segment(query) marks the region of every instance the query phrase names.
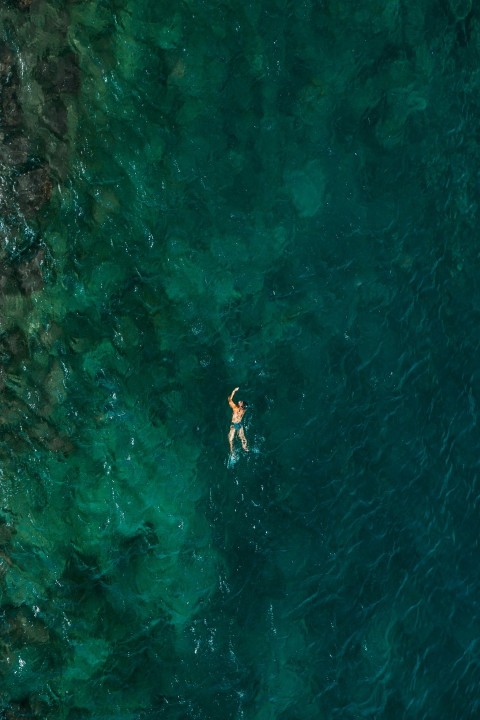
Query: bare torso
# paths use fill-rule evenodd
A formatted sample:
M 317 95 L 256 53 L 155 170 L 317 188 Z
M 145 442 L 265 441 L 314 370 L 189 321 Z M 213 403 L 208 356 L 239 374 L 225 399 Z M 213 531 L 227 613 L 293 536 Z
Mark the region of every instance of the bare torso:
M 232 423 L 240 423 L 246 411 L 246 409 L 242 407 L 238 406 L 237 405 L 233 411 L 232 418 Z

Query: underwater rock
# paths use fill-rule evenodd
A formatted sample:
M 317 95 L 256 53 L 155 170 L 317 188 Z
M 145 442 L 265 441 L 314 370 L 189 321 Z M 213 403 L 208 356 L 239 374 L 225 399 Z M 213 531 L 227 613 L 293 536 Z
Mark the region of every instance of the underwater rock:
M 30 9 L 31 5 L 33 4 L 33 0 L 15 0 L 15 5 L 21 10 L 25 10 Z
M 70 347 L 73 351 L 73 352 L 82 354 L 88 351 L 91 347 L 91 340 L 87 338 L 72 337 L 70 341 Z
M 75 448 L 73 442 L 67 437 L 56 433 L 49 441 L 45 443 L 46 448 L 52 452 L 65 456 L 71 455 Z
M 50 129 L 58 138 L 63 138 L 67 131 L 67 111 L 66 107 L 60 98 L 57 96 L 51 104 L 49 104 L 43 117 L 43 120 L 48 129 Z
M 10 543 L 12 536 L 16 533 L 15 528 L 5 523 L 0 523 L 0 546 L 4 546 Z
M 452 13 L 457 21 L 463 20 L 471 13 L 472 9 L 472 0 L 448 0 L 448 4 Z
M 18 284 L 17 280 L 15 276 L 15 270 L 12 266 L 2 263 L 0 266 L 0 296 L 10 295 L 18 292 Z
M 52 35 L 52 47 L 39 62 L 30 54 L 20 56 L 17 44 L 20 40 L 14 36 L 10 44 L 0 43 L 0 131 L 0 212 L 9 212 L 15 198 L 22 214 L 30 219 L 50 198 L 52 190 L 51 173 L 53 167 L 57 178 L 63 178 L 66 172 L 68 148 L 65 142 L 68 131 L 68 111 L 63 97 L 77 94 L 80 87 L 80 70 L 75 53 L 65 46 L 64 28 L 59 42 Z M 10 5 L 20 9 L 28 9 L 32 4 L 31 0 L 12 0 Z M 25 15 L 20 25 L 23 35 L 30 21 Z M 35 282 L 33 287 L 22 289 L 27 293 L 42 286 L 40 282 Z M 34 76 L 35 97 L 33 97 L 29 83 Z M 44 160 L 46 153 L 49 159 L 48 165 Z M 38 108 L 42 122 L 38 122 Z M 33 158 L 36 167 L 31 167 Z M 30 61 L 36 64 L 29 66 Z
M 26 215 L 32 214 L 34 211 L 39 210 L 41 206 L 51 198 L 52 186 L 48 169 L 45 165 L 41 167 L 27 172 L 18 177 L 15 188 L 18 201 L 21 211 Z
M 48 642 L 50 638 L 50 634 L 48 628 L 37 618 L 31 617 L 27 617 L 26 612 L 20 609 L 14 616 L 8 619 L 8 623 L 9 627 L 8 631 L 14 642 L 22 644 L 27 643 L 43 644 Z
M 0 550 L 0 577 L 4 575 L 7 571 L 9 567 L 10 567 L 14 564 L 13 563 L 10 557 L 2 550 Z
M 8 19 L 8 43 L 0 40 L 0 212 L 17 225 L 19 220 L 12 208 L 30 220 L 51 197 L 52 189 L 51 175 L 61 181 L 67 174 L 69 150 L 69 114 L 65 98 L 78 94 L 80 87 L 80 69 L 76 54 L 68 45 L 68 13 L 64 10 L 56 13 L 45 4 L 47 15 L 51 10 L 58 21 L 41 43 L 42 52 L 33 52 L 30 48 L 30 37 L 36 33 L 40 10 L 31 15 L 17 12 L 31 9 L 37 0 L 8 0 L 6 12 Z M 39 272 L 27 271 L 28 277 L 21 278 L 21 290 L 25 295 L 44 286 Z M 68 108 L 73 103 L 69 99 Z
M 325 190 L 325 177 L 324 172 L 319 161 L 313 160 L 305 165 L 302 169 L 289 170 L 284 173 L 285 186 L 300 217 L 304 218 L 314 216 L 322 206 L 324 202 Z
M 31 260 L 19 266 L 16 271 L 21 291 L 25 294 L 30 294 L 44 288 L 44 282 L 42 268 L 45 257 L 45 253 L 43 249 L 40 249 Z
M 8 85 L 4 85 L 1 89 L 1 96 L 0 103 L 2 114 L 2 123 L 4 128 L 9 129 L 17 128 L 21 124 L 22 116 L 20 105 L 17 96 L 17 88 L 13 83 Z
M 54 86 L 59 93 L 73 94 L 77 94 L 80 88 L 80 71 L 76 56 L 71 52 L 61 56 L 58 60 L 54 81 Z
M 9 78 L 13 70 L 14 63 L 14 59 L 12 51 L 8 47 L 7 45 L 3 44 L 0 47 L 0 82 L 5 83 Z
M 54 343 L 63 335 L 64 331 L 63 327 L 58 323 L 53 321 L 49 323 L 48 327 L 42 329 L 41 334 L 41 340 L 43 345 L 48 348 L 51 348 Z
M 8 708 L 4 709 L 2 719 L 9 720 L 33 720 L 34 717 L 41 717 L 34 712 L 35 704 L 30 703 L 29 699 L 26 698 L 15 702 L 10 703 Z
M 39 64 L 36 69 L 35 75 L 39 83 L 48 90 L 58 93 L 64 93 L 73 95 L 78 93 L 80 86 L 80 72 L 76 56 L 71 51 L 54 60 L 44 61 Z
M 0 162 L 10 167 L 22 165 L 27 162 L 29 155 L 29 146 L 27 138 L 25 136 L 18 134 L 11 138 L 0 144 Z
M 59 361 L 55 359 L 49 372 L 44 379 L 44 389 L 51 401 L 56 404 L 62 403 L 66 399 L 65 382 L 65 373 L 62 366 Z
M 53 425 L 45 420 L 39 421 L 37 420 L 36 424 L 28 429 L 28 434 L 31 439 L 38 442 L 44 447 L 52 452 L 67 456 L 73 452 L 74 446 L 68 437 L 62 435 L 57 431 Z
M 20 328 L 16 327 L 9 332 L 4 334 L 0 339 L 0 361 L 4 369 L 7 365 L 9 373 L 15 370 L 21 362 L 22 362 L 29 356 L 28 343 L 24 333 Z
M 64 672 L 64 676 L 67 682 L 73 689 L 79 682 L 88 681 L 100 670 L 109 656 L 110 648 L 109 643 L 102 638 L 92 638 L 84 638 L 80 641 L 72 643 L 72 647 L 74 654 L 74 659 L 73 663 L 67 666 Z

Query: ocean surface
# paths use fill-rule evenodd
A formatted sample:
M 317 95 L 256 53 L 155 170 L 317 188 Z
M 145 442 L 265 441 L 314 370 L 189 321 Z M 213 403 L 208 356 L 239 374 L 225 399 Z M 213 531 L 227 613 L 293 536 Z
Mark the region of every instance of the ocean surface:
M 468 720 L 480 717 L 479 430 L 480 374 L 480 6 L 471 0 L 183 0 L 0 0 L 0 717 L 4 720 Z M 229 456 L 230 391 L 250 404 L 244 419 L 250 451 Z

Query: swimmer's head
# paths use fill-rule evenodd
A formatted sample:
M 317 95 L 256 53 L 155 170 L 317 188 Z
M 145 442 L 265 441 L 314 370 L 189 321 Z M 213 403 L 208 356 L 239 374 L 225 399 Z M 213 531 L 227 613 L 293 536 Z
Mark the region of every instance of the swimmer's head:
M 247 404 L 245 401 L 241 400 L 238 403 L 239 406 L 245 409 L 246 409 L 248 405 Z

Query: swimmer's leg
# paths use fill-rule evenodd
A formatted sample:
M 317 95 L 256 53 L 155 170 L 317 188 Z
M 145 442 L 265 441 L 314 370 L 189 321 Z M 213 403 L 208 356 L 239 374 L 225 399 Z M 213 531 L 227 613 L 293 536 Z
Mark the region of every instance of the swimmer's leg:
M 230 448 L 230 452 L 232 455 L 234 451 L 233 446 L 233 441 L 235 434 L 235 428 L 233 427 L 231 427 L 229 432 L 228 439 Z
M 246 437 L 244 431 L 244 429 L 245 428 L 241 427 L 238 432 L 239 437 L 241 441 L 243 449 L 248 452 L 249 450 Z

